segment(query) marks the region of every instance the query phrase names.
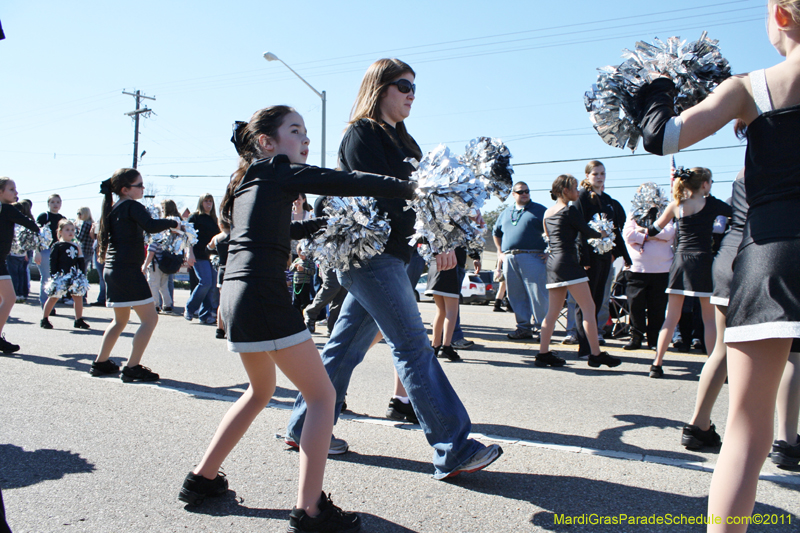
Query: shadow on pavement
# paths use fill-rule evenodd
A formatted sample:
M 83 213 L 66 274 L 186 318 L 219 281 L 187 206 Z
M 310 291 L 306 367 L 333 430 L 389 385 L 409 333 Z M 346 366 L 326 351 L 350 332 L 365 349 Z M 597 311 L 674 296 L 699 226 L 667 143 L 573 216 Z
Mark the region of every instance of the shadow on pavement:
M 10 444 L 0 444 L 0 464 L 4 465 L 0 473 L 0 485 L 4 489 L 14 489 L 33 485 L 46 480 L 57 480 L 63 478 L 66 474 L 85 473 L 93 472 L 96 467 L 78 454 L 65 450 L 41 449 L 30 451 L 24 451 L 21 447 Z

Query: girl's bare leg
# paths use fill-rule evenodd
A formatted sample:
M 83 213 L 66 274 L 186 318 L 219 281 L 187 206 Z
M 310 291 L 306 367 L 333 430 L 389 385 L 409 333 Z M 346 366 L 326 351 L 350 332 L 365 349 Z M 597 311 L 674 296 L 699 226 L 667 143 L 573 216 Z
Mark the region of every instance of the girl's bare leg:
M 747 530 L 747 525 L 726 525 L 726 517 L 750 517 L 754 506 L 759 473 L 770 450 L 773 434 L 774 411 L 777 392 L 789 353 L 791 339 L 769 339 L 757 341 L 729 344 L 727 361 L 729 381 L 730 404 L 725 437 L 713 475 L 709 494 L 708 513 L 722 518 L 721 525 L 710 524 L 708 532 L 738 532 Z
M 130 318 L 130 308 L 126 307 L 113 307 L 114 318 L 107 328 L 104 333 L 100 351 L 94 362 L 101 363 L 109 359 L 111 353 L 119 337 L 124 330 Z
M 49 318 L 51 312 L 55 306 L 58 300 L 58 297 L 49 297 L 44 306 L 43 311 L 43 318 Z
M 704 328 L 704 341 L 707 350 L 716 345 L 717 329 L 715 323 L 715 306 L 710 303 L 710 298 L 706 297 L 699 297 L 701 312 Z
M 563 307 L 564 301 L 568 290 L 567 286 L 548 289 L 549 306 L 547 314 L 542 324 L 542 328 L 540 334 L 540 353 L 546 353 L 550 351 L 549 346 L 557 319 L 560 312 Z M 597 335 L 593 336 L 596 340 Z
M 0 334 L 7 321 L 16 299 L 16 295 L 13 288 L 13 285 L 10 279 L 0 280 Z
M 698 427 L 704 431 L 709 430 L 711 423 L 711 414 L 715 403 L 727 377 L 727 367 L 726 363 L 727 347 L 724 342 L 725 322 L 726 307 L 717 306 L 715 313 L 716 329 L 717 333 L 714 348 L 704 365 L 700 375 L 695 408 L 690 424 Z
M 568 287 L 577 305 L 581 308 L 583 316 L 583 326 L 586 333 L 588 343 L 590 344 L 591 355 L 600 355 L 600 348 L 598 340 L 595 305 L 589 287 L 588 282 L 584 282 Z
M 443 299 L 445 312 L 444 321 L 443 339 L 442 344 L 447 346 L 451 345 L 453 335 L 458 315 L 459 305 L 459 299 L 450 297 L 442 297 Z
M 658 337 L 656 357 L 653 364 L 657 366 L 661 365 L 665 354 L 669 346 L 675 329 L 681 317 L 684 296 L 680 294 L 669 294 L 667 313 Z
M 777 440 L 782 440 L 791 445 L 797 444 L 798 426 L 798 418 L 800 414 L 800 353 L 791 351 L 780 384 L 776 403 L 778 420 Z
M 158 316 L 154 304 L 149 303 L 133 307 L 133 309 L 140 318 L 141 324 L 135 333 L 133 338 L 131 354 L 128 361 L 127 366 L 131 367 L 139 365 L 143 354 L 148 344 L 154 330 L 158 322 Z
M 443 296 L 435 294 L 433 296 L 436 307 L 436 311 L 432 325 L 433 337 L 432 346 L 441 346 L 443 341 L 443 336 L 444 322 L 446 314 L 445 301 Z
M 74 303 L 75 319 L 77 320 L 82 318 L 83 310 L 83 296 L 72 295 L 72 298 Z

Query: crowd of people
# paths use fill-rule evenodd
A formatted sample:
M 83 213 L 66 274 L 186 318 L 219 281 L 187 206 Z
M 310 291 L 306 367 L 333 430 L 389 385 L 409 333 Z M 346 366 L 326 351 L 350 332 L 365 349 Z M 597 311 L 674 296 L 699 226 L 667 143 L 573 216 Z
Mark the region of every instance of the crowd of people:
M 327 455 L 347 452 L 349 444 L 333 434 L 353 372 L 372 345 L 384 338 L 392 353 L 396 383 L 386 416 L 418 422 L 431 448 L 436 480 L 484 469 L 502 455 L 502 448 L 470 439 L 471 419 L 437 359 L 458 361 L 457 342 L 465 348 L 457 300 L 467 261 L 466 249 L 438 254 L 432 261 L 428 288 L 437 308 L 430 339 L 412 291 L 424 265 L 407 240 L 414 231 L 415 212 L 404 208 L 415 190 L 410 159 L 421 159 L 422 152 L 406 127 L 416 89 L 414 69 L 395 58 L 372 63 L 364 77 L 339 149 L 339 170 L 306 166 L 309 142 L 303 119 L 291 106 L 270 106 L 234 126 L 232 141 L 240 159 L 217 212 L 213 195 L 200 196 L 196 210 L 184 223 L 171 201 L 162 202 L 162 218 L 154 218 L 141 203 L 145 183 L 136 169 L 120 169 L 101 184 L 103 212 L 95 225 L 89 210 L 82 207 L 75 223 L 60 215 L 61 197 L 51 195 L 47 211 L 33 220 L 30 202 L 18 202 L 15 181 L 0 177 L 0 333 L 13 305 L 28 296 L 27 261 L 40 265 L 41 327 L 48 329 L 56 300 L 47 281 L 74 269 L 85 273 L 91 264 L 102 273 L 98 301 L 114 311 L 90 371 L 93 376 L 121 375 L 122 382 L 155 381 L 160 376 L 140 363 L 161 312 L 175 312 L 169 279 L 175 270 L 175 254 L 155 242 L 145 245 L 145 234 L 182 231 L 192 222 L 199 241 L 176 261 L 191 268 L 196 279 L 182 316 L 217 326 L 217 334 L 239 355 L 250 382 L 247 390 L 224 416 L 199 463 L 185 478 L 178 499 L 193 506 L 227 491 L 228 481 L 219 467 L 275 393 L 276 367 L 299 389 L 284 441 L 300 450 L 299 492 L 289 519 L 289 531 L 359 531 L 360 517 L 337 508 L 322 488 Z M 644 342 L 656 351 L 649 377 L 664 378 L 663 359 L 689 296 L 698 299 L 705 346 L 712 351 L 700 377 L 694 415 L 682 430 L 681 443 L 689 449 L 721 445 L 710 414 L 727 376 L 731 411 L 709 495 L 709 516 L 749 516 L 753 508 L 758 475 L 772 443 L 773 461 L 790 468 L 800 461 L 797 427 L 800 405 L 800 285 L 791 267 L 797 256 L 800 179 L 789 147 L 800 125 L 800 2 L 769 0 L 769 41 L 788 59 L 775 67 L 728 79 L 706 100 L 676 117 L 670 79 L 659 78 L 639 91 L 645 149 L 664 156 L 700 141 L 732 120 L 749 143 L 744 167 L 729 204 L 711 196 L 712 172 L 707 168 L 673 169 L 670 203 L 630 214 L 606 192 L 606 168 L 601 161 L 589 161 L 582 181 L 563 173 L 552 183 L 550 208 L 532 201 L 529 186 L 520 180 L 512 188 L 513 203 L 499 216 L 492 232 L 498 251 L 498 278 L 503 278 L 516 323 L 510 340 L 539 339 L 536 366 L 563 367 L 567 361 L 550 350 L 555 323 L 572 296 L 577 353 L 592 367 L 617 367 L 622 360 L 602 350 L 598 325 L 606 323 L 614 258 L 623 261 L 631 339 L 624 349 L 639 350 Z M 383 252 L 345 271 L 321 271 L 322 287 L 312 295 L 316 266 L 297 241 L 310 237 L 326 223 L 323 216 L 313 217 L 305 193 L 327 196 L 372 196 L 390 221 L 391 234 Z M 48 226 L 53 243 L 40 252 L 10 254 L 16 224 L 36 232 Z M 109 356 L 134 309 L 140 320 L 125 367 L 120 368 Z M 327 304 L 329 340 L 320 354 L 310 335 Z M 81 315 L 86 294 L 71 292 L 77 328 L 89 328 Z M 591 227 L 598 215 L 614 223 L 610 232 Z M 0 351 L 12 353 L 20 348 L 0 337 Z M 779 438 L 773 443 L 773 416 L 778 402 Z M 609 252 L 593 245 L 598 239 L 614 242 Z M 736 530 L 737 526 L 709 523 L 709 530 Z M 216 270 L 211 252 L 220 255 Z

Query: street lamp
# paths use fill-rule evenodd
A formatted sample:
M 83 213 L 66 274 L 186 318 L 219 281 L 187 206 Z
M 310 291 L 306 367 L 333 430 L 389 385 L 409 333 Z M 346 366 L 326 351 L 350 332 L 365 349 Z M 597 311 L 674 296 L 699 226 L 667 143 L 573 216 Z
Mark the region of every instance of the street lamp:
M 326 143 L 326 91 L 319 92 L 282 60 L 275 55 L 269 52 L 264 52 L 263 57 L 268 61 L 279 61 L 283 64 L 312 90 L 316 94 L 322 99 L 322 129 L 321 152 L 321 167 L 325 167 Z

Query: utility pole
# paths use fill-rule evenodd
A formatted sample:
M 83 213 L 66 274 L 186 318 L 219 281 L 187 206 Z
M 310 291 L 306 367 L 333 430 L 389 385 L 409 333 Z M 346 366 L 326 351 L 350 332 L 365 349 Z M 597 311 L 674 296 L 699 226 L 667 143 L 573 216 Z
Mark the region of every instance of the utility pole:
M 152 110 L 146 107 L 140 108 L 141 99 L 149 99 L 155 101 L 156 98 L 143 95 L 138 89 L 133 93 L 123 91 L 123 94 L 134 96 L 136 101 L 136 109 L 133 111 L 125 113 L 125 115 L 133 117 L 135 126 L 134 137 L 133 160 L 133 168 L 136 169 L 139 157 L 138 156 L 139 116 L 143 114 L 146 119 L 152 112 Z

